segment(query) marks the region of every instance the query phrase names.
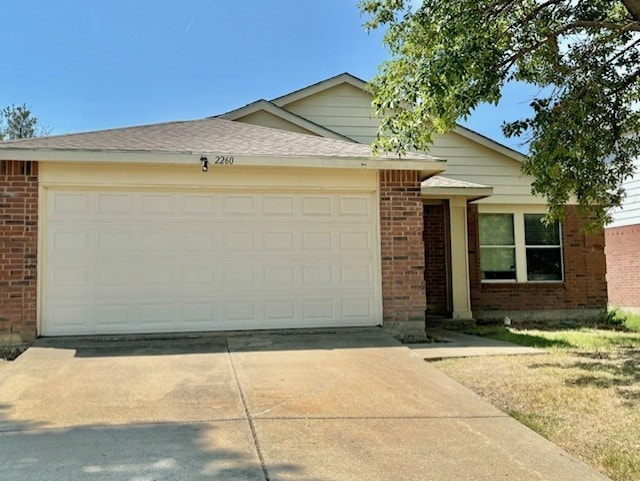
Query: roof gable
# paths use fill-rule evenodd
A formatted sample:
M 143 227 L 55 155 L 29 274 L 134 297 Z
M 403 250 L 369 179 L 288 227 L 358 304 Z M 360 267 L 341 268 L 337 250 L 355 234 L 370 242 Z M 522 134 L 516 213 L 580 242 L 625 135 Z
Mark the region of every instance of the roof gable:
M 275 105 L 281 107 L 332 88 L 345 83 L 353 86 L 368 93 L 368 84 L 363 80 L 348 73 L 343 73 L 338 75 L 311 85 L 274 99 L 271 102 Z
M 337 86 L 347 84 L 357 88 L 370 97 L 371 95 L 368 89 L 368 84 L 363 80 L 348 73 L 343 73 L 338 75 L 311 85 L 300 89 L 272 100 L 271 103 L 277 106 L 287 108 L 288 105 L 292 104 L 327 91 Z M 468 139 L 485 147 L 493 150 L 515 161 L 522 162 L 525 156 L 521 153 L 461 125 L 457 125 L 454 132 Z M 346 136 L 350 138 L 353 136 Z
M 310 134 L 314 134 L 323 137 L 352 142 L 354 141 L 347 137 L 300 116 L 263 99 L 257 101 L 240 108 L 221 114 L 217 118 L 235 121 L 242 121 L 250 116 L 261 112 L 265 112 Z M 297 129 L 288 129 L 297 132 L 301 131 Z

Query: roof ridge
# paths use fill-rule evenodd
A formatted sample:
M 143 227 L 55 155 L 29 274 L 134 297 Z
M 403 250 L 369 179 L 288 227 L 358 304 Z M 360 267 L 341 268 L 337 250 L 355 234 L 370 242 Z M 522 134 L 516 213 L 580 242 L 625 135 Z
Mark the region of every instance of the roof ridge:
M 106 133 L 116 131 L 132 130 L 136 129 L 166 125 L 193 123 L 209 119 L 208 118 L 204 118 L 202 119 L 176 120 L 172 121 L 159 122 L 148 124 L 120 127 L 116 127 L 105 129 L 93 130 L 52 135 L 8 140 L 0 142 L 0 144 L 17 144 L 38 139 L 55 139 L 65 137 L 71 137 L 90 134 L 95 134 Z
M 221 119 L 222 117 L 247 108 L 253 106 L 262 102 L 268 103 L 275 106 L 272 102 L 264 98 L 260 98 L 256 100 L 248 103 L 242 106 L 219 114 L 205 117 L 208 119 L 212 119 L 216 118 Z M 227 119 L 222 119 L 225 120 Z

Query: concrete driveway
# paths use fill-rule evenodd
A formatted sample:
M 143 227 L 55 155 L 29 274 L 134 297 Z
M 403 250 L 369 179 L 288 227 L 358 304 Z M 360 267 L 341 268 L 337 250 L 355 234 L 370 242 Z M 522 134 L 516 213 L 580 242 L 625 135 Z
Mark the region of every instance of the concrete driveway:
M 125 480 L 129 481 L 190 480 L 440 480 L 605 480 L 602 476 L 488 404 L 378 329 L 327 334 L 285 335 L 253 335 L 165 341 L 80 343 L 32 348 L 0 373 L 0 479 L 38 480 Z

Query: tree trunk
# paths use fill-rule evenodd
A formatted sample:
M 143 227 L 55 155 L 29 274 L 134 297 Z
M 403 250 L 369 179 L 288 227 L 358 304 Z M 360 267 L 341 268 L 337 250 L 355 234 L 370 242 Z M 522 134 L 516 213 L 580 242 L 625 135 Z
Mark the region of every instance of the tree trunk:
M 640 22 L 640 0 L 621 0 L 629 12 L 635 20 Z

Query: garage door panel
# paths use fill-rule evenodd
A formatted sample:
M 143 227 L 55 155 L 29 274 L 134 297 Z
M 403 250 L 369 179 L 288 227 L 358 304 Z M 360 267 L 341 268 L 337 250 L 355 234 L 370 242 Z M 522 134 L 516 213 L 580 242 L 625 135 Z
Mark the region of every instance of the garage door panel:
M 47 335 L 225 330 L 316 326 L 374 325 L 380 323 L 374 205 L 374 193 L 325 193 L 184 192 L 70 191 L 49 190 L 47 196 L 43 333 Z
M 217 203 L 213 196 L 209 195 L 198 195 L 188 194 L 183 196 L 181 213 L 187 215 L 197 217 L 208 217 L 214 215 Z
M 333 198 L 327 195 L 308 195 L 302 197 L 302 214 L 309 216 L 331 216 L 333 212 Z
M 263 212 L 265 216 L 290 217 L 296 214 L 296 199 L 290 195 L 265 195 L 264 200 L 264 208 Z
M 372 213 L 371 197 L 367 196 L 340 196 L 339 201 L 339 214 L 343 217 L 347 216 L 362 217 L 368 218 Z
M 94 307 L 95 313 L 92 317 L 94 320 L 94 328 L 108 329 L 114 332 L 112 329 L 118 330 L 127 329 L 127 326 L 131 325 L 133 319 L 132 312 L 132 307 L 127 305 L 97 305 Z
M 48 321 L 49 335 L 84 334 L 100 333 L 107 334 L 151 332 L 187 332 L 215 330 L 263 329 L 312 326 L 317 327 L 362 326 L 372 325 L 375 303 L 365 295 L 346 298 L 337 294 L 325 297 L 310 294 L 304 299 L 290 297 L 276 298 L 266 297 L 248 300 L 241 298 L 222 300 L 218 299 L 207 302 L 200 300 L 168 299 L 164 297 L 149 297 L 140 302 L 119 303 L 118 299 L 97 301 L 81 306 L 72 300 L 57 299 L 48 307 L 50 314 Z
M 129 217 L 133 212 L 133 205 L 134 199 L 129 195 L 125 193 L 98 193 L 96 196 L 97 203 L 96 210 L 97 217 L 107 216 L 108 217 L 117 214 L 124 214 Z

